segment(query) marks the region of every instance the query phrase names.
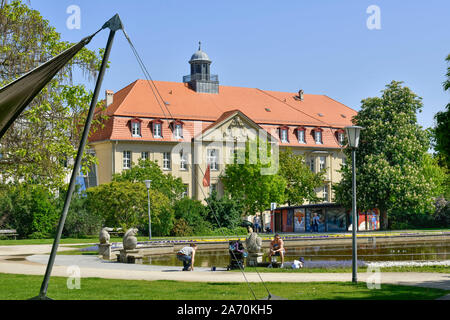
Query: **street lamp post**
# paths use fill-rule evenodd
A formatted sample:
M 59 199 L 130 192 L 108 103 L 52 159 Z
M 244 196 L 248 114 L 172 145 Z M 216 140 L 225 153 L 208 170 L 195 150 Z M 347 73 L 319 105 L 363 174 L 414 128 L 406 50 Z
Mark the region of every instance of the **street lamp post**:
M 352 221 L 353 219 L 352 228 L 352 282 L 356 284 L 357 282 L 357 244 L 356 235 L 358 223 L 357 220 L 356 190 L 356 150 L 359 145 L 359 139 L 360 131 L 364 128 L 357 126 L 350 126 L 345 128 L 347 135 L 348 140 L 348 144 L 352 151 Z
M 149 239 L 150 241 L 152 237 L 151 232 L 151 219 L 150 202 L 150 197 L 149 192 L 150 186 L 152 181 L 150 180 L 145 180 L 144 182 L 146 186 L 147 190 L 148 198 L 148 208 L 149 226 Z

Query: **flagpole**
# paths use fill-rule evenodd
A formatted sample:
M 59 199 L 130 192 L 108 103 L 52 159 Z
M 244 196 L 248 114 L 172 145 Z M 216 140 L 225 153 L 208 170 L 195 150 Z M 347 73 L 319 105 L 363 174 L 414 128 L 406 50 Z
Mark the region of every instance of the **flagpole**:
M 47 295 L 48 286 L 55 259 L 57 250 L 59 245 L 64 225 L 70 205 L 71 200 L 76 183 L 76 178 L 78 174 L 84 150 L 88 137 L 96 105 L 108 62 L 115 34 L 117 30 L 122 29 L 122 25 L 119 16 L 117 15 L 104 24 L 103 28 L 109 27 L 110 31 L 100 70 L 97 80 L 88 115 L 86 121 L 82 137 L 75 162 L 68 190 L 66 196 L 63 211 L 59 222 L 56 236 L 52 248 L 43 282 L 42 283 L 39 295 L 32 300 L 50 300 Z

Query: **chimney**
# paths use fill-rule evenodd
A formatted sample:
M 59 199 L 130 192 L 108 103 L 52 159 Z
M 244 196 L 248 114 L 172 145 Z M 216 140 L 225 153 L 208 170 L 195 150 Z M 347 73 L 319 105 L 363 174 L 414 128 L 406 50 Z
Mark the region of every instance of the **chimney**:
M 107 107 L 109 107 L 113 102 L 114 92 L 110 90 L 106 90 L 105 96 L 106 106 Z
M 302 102 L 304 99 L 304 93 L 303 89 L 300 89 L 298 93 L 299 93 L 299 97 Z

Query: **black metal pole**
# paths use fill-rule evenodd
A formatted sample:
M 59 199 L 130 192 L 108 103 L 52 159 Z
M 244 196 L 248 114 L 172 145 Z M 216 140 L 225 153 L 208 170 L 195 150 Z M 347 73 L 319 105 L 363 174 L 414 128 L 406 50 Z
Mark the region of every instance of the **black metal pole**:
M 41 287 L 39 295 L 36 299 L 47 300 L 47 292 L 49 281 L 63 229 L 70 204 L 73 192 L 75 188 L 76 181 L 85 147 L 88 137 L 92 120 L 103 80 L 112 46 L 116 30 L 111 30 L 109 36 L 102 62 L 98 78 L 96 84 L 90 107 L 76 159 L 73 170 L 68 190 L 66 196 L 63 211 L 59 223 L 56 236 L 52 248 L 45 275 Z
M 352 282 L 356 284 L 357 282 L 357 243 L 356 234 L 358 226 L 357 212 L 356 199 L 356 148 L 353 148 L 352 153 L 352 212 L 353 216 L 352 237 Z

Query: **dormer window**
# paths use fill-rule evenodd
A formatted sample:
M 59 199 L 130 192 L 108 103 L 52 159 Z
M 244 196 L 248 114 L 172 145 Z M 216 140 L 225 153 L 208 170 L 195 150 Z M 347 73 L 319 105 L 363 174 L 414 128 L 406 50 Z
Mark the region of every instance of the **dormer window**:
M 286 127 L 280 127 L 280 139 L 282 143 L 287 143 L 289 142 L 288 137 L 288 127 L 284 126 Z
M 175 139 L 182 139 L 183 137 L 183 122 L 178 120 L 173 122 L 172 121 L 172 126 L 173 134 Z
M 158 119 L 156 119 L 151 122 L 153 137 L 156 138 L 162 138 L 162 121 Z
M 305 144 L 306 142 L 306 138 L 305 134 L 306 130 L 304 127 L 299 127 L 298 129 L 297 127 L 297 132 L 298 142 L 302 144 Z
M 140 134 L 140 123 L 138 122 L 133 122 L 132 125 L 132 136 L 134 137 L 138 137 L 142 136 Z
M 323 129 L 319 128 L 315 128 L 313 131 L 314 135 L 314 139 L 316 144 L 323 144 L 323 139 L 322 135 Z
M 131 131 L 132 137 L 141 137 L 141 124 L 142 120 L 136 118 L 131 120 L 130 121 Z
M 174 132 L 175 138 L 179 139 L 183 138 L 183 129 L 181 124 L 177 124 L 176 123 Z
M 344 130 L 341 129 L 336 132 L 337 136 L 338 143 L 342 146 L 345 144 L 345 137 Z

